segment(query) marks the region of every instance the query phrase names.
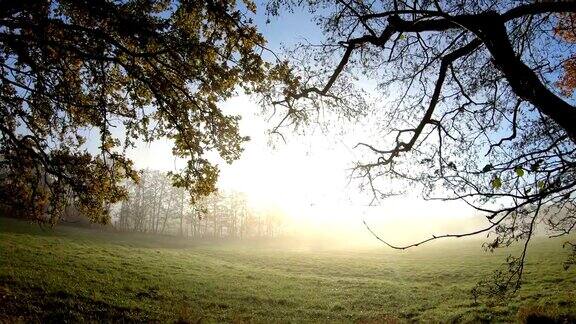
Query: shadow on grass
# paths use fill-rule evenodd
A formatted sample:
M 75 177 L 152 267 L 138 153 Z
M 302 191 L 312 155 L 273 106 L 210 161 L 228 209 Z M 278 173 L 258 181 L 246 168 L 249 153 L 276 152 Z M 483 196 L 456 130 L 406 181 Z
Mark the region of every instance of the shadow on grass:
M 544 323 L 557 324 L 572 323 L 576 323 L 576 314 L 568 314 L 560 311 L 558 307 L 552 306 L 535 305 L 531 306 L 524 306 L 519 309 L 517 315 L 518 322 L 523 323 L 529 324 Z
M 83 296 L 74 295 L 63 291 L 53 292 L 46 292 L 40 287 L 26 287 L 26 289 L 15 289 L 14 283 L 0 281 L 0 322 L 6 323 L 23 322 L 60 323 L 70 322 L 74 323 L 79 322 L 142 322 L 157 321 L 157 319 L 151 318 L 137 308 L 133 309 L 111 305 L 103 301 L 94 300 Z
M 117 306 L 101 300 L 97 300 L 89 297 L 73 294 L 61 290 L 54 292 L 49 292 L 39 286 L 25 286 L 5 278 L 0 278 L 0 323 L 127 323 L 202 323 L 204 318 L 195 309 L 184 304 L 174 309 L 172 313 L 163 313 L 168 318 L 158 318 L 153 314 L 139 307 L 132 308 Z M 159 299 L 158 294 L 153 287 L 137 294 L 138 299 Z

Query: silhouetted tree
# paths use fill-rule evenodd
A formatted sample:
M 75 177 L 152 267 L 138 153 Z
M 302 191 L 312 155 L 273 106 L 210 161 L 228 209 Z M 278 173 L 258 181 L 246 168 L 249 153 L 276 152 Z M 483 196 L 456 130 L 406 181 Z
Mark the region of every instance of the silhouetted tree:
M 227 162 L 237 159 L 241 151 L 241 144 L 248 139 L 238 134 L 238 117 L 225 115 L 216 103 L 230 97 L 240 88 L 248 91 L 263 78 L 264 63 L 260 56 L 264 40 L 257 32 L 248 15 L 256 9 L 251 0 L 243 0 L 240 6 L 235 1 L 155 0 L 148 1 L 134 0 L 117 1 L 95 0 L 49 0 L 45 1 L 1 1 L 0 7 L 0 152 L 3 171 L 0 188 L 1 203 L 17 206 L 27 218 L 56 223 L 71 196 L 81 213 L 93 221 L 103 223 L 109 220 L 108 205 L 126 198 L 127 192 L 121 184 L 125 179 L 137 180 L 138 176 L 125 153 L 138 139 L 149 141 L 165 137 L 174 140 L 174 155 L 188 160 L 186 168 L 172 176 L 175 185 L 186 188 L 193 197 L 207 194 L 215 190 L 218 168 L 205 157 L 207 152 L 215 151 Z M 88 144 L 98 148 L 88 151 L 85 143 L 88 136 L 92 141 Z
M 329 112 L 352 119 L 368 115 L 381 130 L 370 142 L 358 143 L 356 147 L 362 157 L 355 165 L 353 175 L 374 197 L 373 202 L 396 192 L 400 185 L 410 191 L 419 190 L 426 199 L 460 200 L 486 215 L 489 225 L 470 233 L 440 235 L 406 246 L 397 246 L 379 238 L 393 248 L 404 249 L 444 237 L 458 237 L 491 232 L 493 240 L 485 246 L 490 250 L 522 240 L 524 248 L 520 255 L 508 258 L 509 269 L 502 271 L 498 285 L 478 287 L 476 293 L 503 293 L 516 290 L 520 285 L 528 243 L 534 232 L 537 219 L 542 218 L 552 236 L 569 234 L 576 226 L 575 194 L 576 186 L 576 109 L 571 93 L 575 86 L 574 14 L 576 3 L 571 1 L 421 0 L 368 1 L 342 0 L 299 1 L 276 0 L 269 3 L 269 12 L 273 15 L 281 14 L 283 10 L 303 5 L 314 15 L 325 36 L 319 44 L 301 44 L 288 52 L 281 73 L 284 83 L 271 82 L 262 103 L 274 106 L 279 116 L 274 132 L 280 132 L 283 127 L 300 127 Z M 550 212 L 550 204 L 560 209 L 562 213 Z M 371 81 L 377 86 L 367 89 Z

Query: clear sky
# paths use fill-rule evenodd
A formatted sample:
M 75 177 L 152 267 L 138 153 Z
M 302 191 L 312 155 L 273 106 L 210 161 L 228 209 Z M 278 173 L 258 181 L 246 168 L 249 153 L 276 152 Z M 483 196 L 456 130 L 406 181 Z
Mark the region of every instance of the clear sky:
M 356 158 L 353 146 L 361 139 L 354 136 L 354 129 L 345 136 L 324 135 L 318 132 L 304 136 L 287 134 L 287 144 L 276 139 L 273 146 L 269 143 L 271 139 L 266 133 L 272 126 L 260 113 L 262 109 L 247 96 L 239 95 L 221 105 L 225 113 L 242 115 L 240 126 L 241 134 L 251 136 L 251 141 L 247 143 L 242 157 L 231 165 L 220 163 L 221 173 L 218 187 L 222 190 L 233 190 L 245 193 L 253 208 L 280 210 L 297 224 L 302 225 L 310 230 L 340 234 L 352 231 L 361 236 L 371 237 L 362 224 L 362 219 L 366 219 L 379 233 L 398 239 L 408 239 L 407 235 L 398 236 L 393 234 L 404 233 L 406 228 L 410 228 L 410 239 L 436 234 L 440 231 L 457 231 L 471 228 L 470 224 L 478 225 L 483 219 L 462 203 L 426 202 L 416 197 L 400 197 L 383 201 L 379 207 L 367 207 L 371 197 L 369 193 L 362 193 L 357 190 L 357 183 L 349 182 L 349 169 Z M 281 20 L 273 17 L 268 25 L 262 8 L 255 20 L 273 50 L 279 50 L 282 45 L 289 45 L 304 39 L 314 42 L 320 39 L 320 33 L 308 14 L 304 12 L 282 15 Z M 171 144 L 167 141 L 160 141 L 148 145 L 143 144 L 129 153 L 138 168 L 172 170 L 180 165 L 171 154 Z

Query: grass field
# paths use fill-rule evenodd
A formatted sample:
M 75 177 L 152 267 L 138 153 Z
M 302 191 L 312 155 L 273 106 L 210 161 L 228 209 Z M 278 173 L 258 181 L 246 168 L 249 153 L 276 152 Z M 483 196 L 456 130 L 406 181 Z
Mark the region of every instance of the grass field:
M 197 243 L 160 237 L 120 234 L 62 226 L 54 230 L 43 230 L 37 226 L 18 221 L 0 218 L 0 321 L 76 321 L 247 322 L 392 322 L 417 321 L 434 322 L 523 321 L 530 314 L 540 314 L 565 322 L 576 319 L 576 271 L 561 269 L 565 253 L 559 240 L 535 240 L 527 262 L 526 283 L 515 299 L 503 304 L 474 303 L 469 291 L 477 281 L 498 267 L 509 250 L 491 254 L 482 252 L 479 241 L 455 241 L 402 252 L 382 248 L 337 250 L 324 247 L 249 242 L 234 244 Z

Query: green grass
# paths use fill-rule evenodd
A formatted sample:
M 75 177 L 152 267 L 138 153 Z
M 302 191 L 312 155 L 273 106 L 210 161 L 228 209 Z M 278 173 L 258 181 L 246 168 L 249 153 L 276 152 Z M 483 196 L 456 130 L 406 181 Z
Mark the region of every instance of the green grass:
M 212 244 L 130 234 L 120 234 L 62 226 L 52 230 L 43 230 L 37 226 L 18 221 L 0 218 L 0 321 L 114 321 L 263 322 L 377 322 L 414 321 L 437 322 L 519 321 L 534 313 L 568 321 L 576 315 L 576 274 L 574 270 L 563 271 L 562 264 L 568 252 L 561 248 L 561 240 L 535 239 L 527 261 L 525 284 L 517 296 L 505 303 L 487 304 L 474 302 L 469 291 L 476 282 L 497 268 L 510 250 L 493 254 L 482 252 L 479 241 L 454 241 L 401 252 L 385 248 L 338 250 L 323 248 L 305 248 L 301 245 L 283 246 L 273 242 Z

